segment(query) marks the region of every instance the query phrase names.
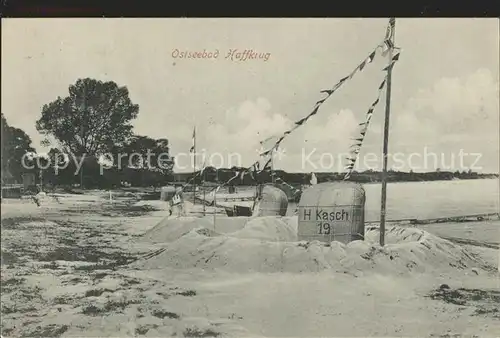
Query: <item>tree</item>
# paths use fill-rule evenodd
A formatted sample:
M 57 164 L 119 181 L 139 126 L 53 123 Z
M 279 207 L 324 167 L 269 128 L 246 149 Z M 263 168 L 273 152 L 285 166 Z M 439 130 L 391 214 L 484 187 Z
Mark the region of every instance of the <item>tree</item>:
M 104 82 L 88 78 L 77 80 L 75 84 L 69 86 L 69 96 L 63 98 L 59 97 L 54 101 L 43 106 L 41 118 L 35 123 L 38 131 L 45 135 L 54 137 L 66 153 L 93 155 L 106 153 L 115 145 L 123 144 L 132 134 L 132 126 L 130 122 L 138 116 L 139 106 L 132 103 L 129 97 L 129 90 L 125 87 L 120 87 L 114 82 Z
M 29 136 L 21 129 L 9 126 L 2 112 L 1 117 L 1 162 L 2 182 L 6 179 L 10 178 L 18 182 L 22 182 L 22 173 L 29 171 L 22 163 L 23 157 L 26 153 L 34 153 L 35 149 L 31 145 L 32 142 Z
M 173 170 L 174 160 L 169 154 L 169 143 L 167 139 L 154 139 L 147 136 L 135 135 L 120 149 L 115 148 L 115 151 L 119 150 L 120 154 L 115 154 L 115 163 L 122 169 L 128 167 L 138 169 L 135 171 L 125 171 L 135 177 L 126 178 L 124 179 L 129 182 L 137 181 L 137 173 L 139 173 L 139 185 L 156 186 L 169 181 L 173 180 Z

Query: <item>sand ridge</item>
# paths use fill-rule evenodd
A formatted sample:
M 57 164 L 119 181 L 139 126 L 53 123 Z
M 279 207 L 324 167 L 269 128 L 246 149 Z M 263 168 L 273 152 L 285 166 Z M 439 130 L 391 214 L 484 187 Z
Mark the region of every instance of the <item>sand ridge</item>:
M 163 221 L 144 235 L 141 241 L 151 241 L 157 244 L 164 242 L 164 247 L 155 255 L 134 263 L 147 269 L 165 267 L 189 269 L 193 268 L 212 269 L 222 269 L 231 272 L 289 272 L 293 273 L 314 272 L 331 269 L 335 271 L 357 275 L 368 273 L 389 273 L 401 275 L 437 271 L 460 270 L 466 273 L 479 270 L 489 273 L 497 270 L 474 253 L 459 245 L 438 237 L 420 229 L 397 226 L 390 227 L 387 232 L 385 247 L 379 247 L 378 242 L 379 233 L 376 229 L 366 231 L 366 241 L 355 241 L 346 245 L 338 242 L 326 243 L 297 241 L 297 217 L 270 217 L 226 219 L 224 228 L 217 231 L 217 227 L 207 219 L 188 217 L 169 219 Z M 231 222 L 234 226 L 230 230 Z

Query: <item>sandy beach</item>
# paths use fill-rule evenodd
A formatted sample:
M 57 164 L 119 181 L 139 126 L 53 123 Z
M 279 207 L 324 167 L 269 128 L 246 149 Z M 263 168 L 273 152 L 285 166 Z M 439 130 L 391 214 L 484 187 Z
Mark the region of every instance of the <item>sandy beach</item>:
M 183 337 L 254 336 L 270 337 L 313 336 L 391 336 L 452 337 L 469 336 L 494 337 L 500 335 L 500 284 L 498 268 L 498 249 L 476 245 L 481 240 L 498 241 L 499 221 L 456 224 L 425 225 L 425 229 L 390 225 L 387 231 L 388 244 L 383 248 L 377 245 L 378 231 L 367 231 L 366 240 L 345 245 L 337 243 L 325 246 L 316 241 L 308 244 L 296 240 L 297 221 L 292 217 L 267 217 L 251 220 L 244 217 L 228 218 L 218 217 L 214 226 L 213 217 L 167 217 L 166 203 L 159 201 L 139 201 L 131 194 L 117 195 L 111 203 L 107 192 L 96 192 L 83 195 L 59 195 L 57 199 L 47 196 L 39 207 L 27 200 L 10 200 L 2 204 L 2 331 L 4 337 L 25 336 L 179 336 Z M 474 245 L 441 239 L 446 227 L 455 230 L 450 237 L 471 239 Z

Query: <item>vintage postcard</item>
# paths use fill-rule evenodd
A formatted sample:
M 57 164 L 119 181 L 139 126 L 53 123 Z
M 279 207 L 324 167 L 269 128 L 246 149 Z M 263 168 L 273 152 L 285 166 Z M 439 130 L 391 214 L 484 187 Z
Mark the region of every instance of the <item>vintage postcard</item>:
M 2 337 L 107 337 L 369 337 L 500 337 L 499 100 L 499 23 L 497 19 L 349 18 L 79 19 L 2 19 L 1 156 L 1 331 Z

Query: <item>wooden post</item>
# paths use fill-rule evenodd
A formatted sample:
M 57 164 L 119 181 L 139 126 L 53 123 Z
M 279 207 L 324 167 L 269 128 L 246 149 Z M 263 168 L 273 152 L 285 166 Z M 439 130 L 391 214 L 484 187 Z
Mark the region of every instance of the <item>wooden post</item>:
M 206 191 L 204 178 L 205 174 L 205 172 L 203 172 L 203 182 L 202 186 L 203 192 L 203 216 L 207 215 L 206 214 Z
M 271 169 L 271 175 L 272 183 L 274 186 L 275 181 L 274 170 L 274 154 L 275 148 L 273 148 L 271 152 L 271 157 L 270 161 Z
M 40 192 L 43 192 L 43 169 L 40 168 L 40 174 L 39 172 L 40 182 Z
M 387 186 L 387 168 L 388 146 L 389 132 L 390 112 L 390 108 L 392 77 L 392 65 L 391 65 L 393 54 L 393 49 L 392 45 L 389 49 L 389 66 L 387 70 L 386 102 L 385 113 L 384 135 L 383 148 L 383 167 L 382 178 L 381 201 L 380 224 L 380 245 L 383 246 L 385 245 L 385 232 L 386 210 Z M 395 19 L 391 18 L 394 22 L 392 26 L 392 31 L 390 37 L 391 41 L 394 47 L 395 26 Z
M 217 187 L 214 191 L 214 200 L 213 205 L 214 215 L 213 213 L 214 221 L 214 231 L 216 231 L 216 221 L 217 205 L 216 201 Z
M 85 116 L 86 109 L 87 91 L 85 79 L 83 81 L 84 89 L 83 108 L 83 114 L 82 118 L 84 122 L 85 122 L 84 116 Z M 83 176 L 84 158 L 84 154 L 82 153 L 80 173 L 80 189 L 84 190 L 83 189 Z M 83 149 L 83 139 L 84 133 L 85 123 L 83 123 L 82 124 L 81 137 L 82 147 L 82 151 Z
M 196 131 L 194 126 L 193 135 L 193 205 L 195 205 L 196 201 Z

